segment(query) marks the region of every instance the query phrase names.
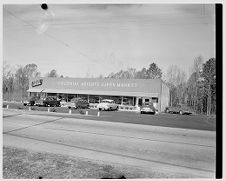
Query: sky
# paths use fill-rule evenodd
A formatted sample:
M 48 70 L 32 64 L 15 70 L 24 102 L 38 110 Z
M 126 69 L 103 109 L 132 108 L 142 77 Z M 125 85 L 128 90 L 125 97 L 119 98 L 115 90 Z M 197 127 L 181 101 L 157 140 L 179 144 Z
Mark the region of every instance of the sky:
M 215 57 L 215 32 L 214 5 L 208 4 L 64 4 L 48 4 L 48 10 L 43 10 L 39 4 L 19 4 L 11 5 L 3 5 L 3 61 L 8 64 L 13 66 L 34 63 L 38 66 L 38 70 L 44 75 L 51 70 L 55 69 L 59 75 L 74 77 L 96 77 L 100 75 L 106 76 L 113 72 L 117 72 L 122 69 L 133 68 L 137 70 L 147 67 L 154 62 L 160 67 L 165 75 L 171 65 L 176 65 L 188 74 L 195 58 L 201 55 L 206 62 L 209 58 Z

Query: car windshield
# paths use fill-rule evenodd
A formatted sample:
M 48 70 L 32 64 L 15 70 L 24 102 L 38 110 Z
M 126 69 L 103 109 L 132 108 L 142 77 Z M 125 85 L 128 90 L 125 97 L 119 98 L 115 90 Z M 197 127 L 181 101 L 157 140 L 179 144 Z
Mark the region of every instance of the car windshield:
M 142 105 L 144 106 L 150 106 L 151 104 L 147 102 Z

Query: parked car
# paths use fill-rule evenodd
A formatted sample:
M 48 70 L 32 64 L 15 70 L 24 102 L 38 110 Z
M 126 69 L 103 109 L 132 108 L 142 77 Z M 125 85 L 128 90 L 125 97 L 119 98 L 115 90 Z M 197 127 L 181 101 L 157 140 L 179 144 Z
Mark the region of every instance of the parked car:
M 31 97 L 30 99 L 23 102 L 24 106 L 34 106 L 36 101 L 40 98 L 36 97 Z
M 57 99 L 57 97 L 47 97 L 43 99 L 41 104 L 39 105 L 43 106 L 58 107 L 60 106 L 60 100 Z
M 99 110 L 118 110 L 118 106 L 119 105 L 115 104 L 114 100 L 109 99 L 105 99 L 101 101 L 102 102 L 98 104 L 97 107 Z
M 66 107 L 71 108 L 75 107 L 75 103 L 73 102 L 67 102 L 66 100 L 62 99 L 60 102 L 60 106 L 62 107 Z
M 85 100 L 81 98 L 75 98 L 71 99 L 71 102 L 74 108 L 79 109 L 77 108 L 82 109 L 88 109 L 89 107 L 89 103 Z
M 141 114 L 146 114 L 144 113 L 149 114 L 155 114 L 156 112 L 157 111 L 152 102 L 146 102 L 141 106 L 140 111 Z
M 178 105 L 174 107 L 166 107 L 165 111 L 166 113 L 179 114 L 184 115 L 188 115 L 192 114 L 192 112 L 190 108 L 185 105 L 179 104 L 181 105 Z

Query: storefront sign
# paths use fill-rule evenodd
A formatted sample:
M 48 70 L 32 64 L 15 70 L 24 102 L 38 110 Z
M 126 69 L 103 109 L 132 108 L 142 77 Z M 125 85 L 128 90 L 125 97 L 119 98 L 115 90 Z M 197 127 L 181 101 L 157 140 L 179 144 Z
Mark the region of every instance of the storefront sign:
M 36 80 L 32 82 L 32 87 L 36 87 L 37 86 L 42 85 L 43 79 L 38 79 L 40 80 Z
M 127 88 L 137 87 L 137 83 L 126 83 L 104 82 L 72 82 L 66 81 L 68 82 L 64 81 L 66 82 L 60 81 L 62 82 L 58 82 L 57 84 L 63 86 L 76 86 L 81 87 L 79 86 L 86 87 L 129 87 Z

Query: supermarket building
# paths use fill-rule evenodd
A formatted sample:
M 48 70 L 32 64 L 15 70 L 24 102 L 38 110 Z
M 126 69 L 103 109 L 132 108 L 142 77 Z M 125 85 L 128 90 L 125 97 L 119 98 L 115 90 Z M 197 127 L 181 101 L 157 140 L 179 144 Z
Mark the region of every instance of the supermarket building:
M 168 106 L 169 100 L 169 89 L 164 82 L 160 79 L 115 79 L 85 78 L 63 78 L 41 77 L 39 78 L 33 78 L 29 80 L 29 91 L 28 89 L 29 96 L 38 96 L 42 97 L 51 96 L 56 96 L 61 99 L 68 101 L 75 97 L 80 97 L 87 100 L 94 109 L 102 99 L 111 99 L 115 101 L 119 106 L 119 110 L 138 110 L 141 105 L 145 102 L 153 102 L 156 108 L 160 111 L 164 111 L 165 107 Z

